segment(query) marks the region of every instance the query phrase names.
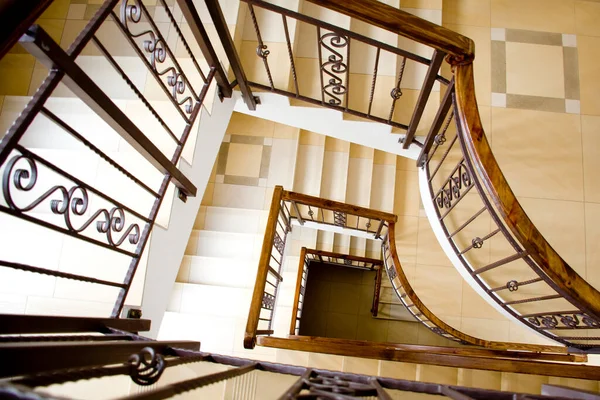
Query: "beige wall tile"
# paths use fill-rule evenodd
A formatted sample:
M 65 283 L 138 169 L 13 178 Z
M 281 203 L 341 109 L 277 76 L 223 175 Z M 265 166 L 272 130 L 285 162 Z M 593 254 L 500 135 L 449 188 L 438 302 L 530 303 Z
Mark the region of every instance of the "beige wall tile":
M 600 19 L 600 3 L 596 2 L 584 1 L 579 0 L 575 2 L 575 8 L 576 30 L 577 34 L 589 36 L 600 36 L 600 25 L 597 23 Z
M 528 215 L 536 226 L 555 250 L 567 261 L 572 268 L 585 278 L 586 277 L 585 248 L 585 227 L 584 204 L 578 202 L 524 198 L 518 199 Z
M 416 373 L 417 365 L 415 364 L 406 363 L 381 360 L 380 363 L 380 367 L 379 376 L 380 376 L 398 379 L 415 380 L 416 378 Z
M 444 25 L 449 24 L 458 24 L 475 26 L 490 27 L 491 15 L 490 0 L 445 0 L 442 9 L 442 17 Z
M 556 46 L 522 43 L 506 42 L 506 51 L 507 93 L 556 98 L 565 98 L 563 51 L 562 47 Z
M 226 133 L 229 134 L 243 135 L 254 136 L 273 137 L 274 126 L 274 122 L 235 112 L 234 112 L 230 120 Z
M 578 115 L 553 113 L 525 110 L 492 108 L 492 120 L 493 152 L 513 191 L 519 196 L 579 201 L 583 200 L 583 176 L 581 145 L 580 119 Z
M 346 372 L 361 374 L 370 375 L 377 375 L 379 367 L 379 360 L 368 359 L 352 357 L 344 357 L 344 366 L 343 371 Z
M 581 115 L 582 129 L 583 153 L 584 182 L 585 200 L 588 202 L 600 203 L 600 179 L 598 179 L 597 172 L 600 171 L 600 117 Z
M 417 244 L 419 228 L 419 218 L 410 216 L 399 216 L 395 231 L 396 237 L 396 250 L 401 263 L 410 263 L 414 264 L 416 262 L 417 252 Z M 422 222 L 427 223 L 427 220 Z
M 429 223 L 429 220 L 425 217 L 419 217 L 418 234 L 417 261 L 418 264 L 453 267 L 450 261 L 444 251 L 441 247 Z
M 421 265 L 417 264 L 415 279 L 411 281 L 414 290 L 419 297 L 431 311 L 437 315 L 461 316 L 462 300 L 462 278 L 456 269 L 452 267 L 446 267 L 427 265 Z
M 341 371 L 343 364 L 343 357 L 334 355 L 317 353 L 310 353 L 308 366 L 312 368 L 317 368 L 336 371 Z
M 426 9 L 443 10 L 442 6 L 443 0 L 403 0 L 401 4 L 403 8 L 417 8 Z
M 503 321 L 507 320 L 505 316 L 501 314 L 494 308 L 480 295 L 465 281 L 463 279 L 462 286 L 462 316 L 469 318 L 483 318 Z
M 452 385 L 456 385 L 458 378 L 458 368 L 436 366 L 434 365 L 426 365 L 422 364 L 417 366 L 417 380 L 421 382 L 428 382 L 442 384 Z
M 600 37 L 578 36 L 579 68 L 581 92 L 581 113 L 591 115 L 600 115 L 600 96 L 597 95 L 600 93 L 600 82 L 597 78 L 600 74 Z
M 418 177 L 418 171 L 412 171 L 396 170 L 396 179 L 393 212 L 398 215 L 419 216 L 419 207 L 420 197 Z
M 308 366 L 309 362 L 309 357 L 310 353 L 306 352 L 290 350 L 282 349 L 278 349 L 276 355 L 276 362 L 291 365 L 304 366 Z
M 600 242 L 600 204 L 586 203 L 585 206 L 585 210 L 586 248 L 587 280 L 591 285 L 600 291 L 600 268 L 597 267 L 600 265 L 600 249 L 598 245 Z
M 488 340 L 499 341 L 508 341 L 509 337 L 509 326 L 510 322 L 505 318 L 502 320 L 496 320 L 480 318 L 464 318 L 463 316 L 461 324 L 461 331 L 470 335 Z
M 565 33 L 575 33 L 574 0 L 491 0 L 491 23 L 492 27 L 496 27 L 520 29 Z
M 542 384 L 548 383 L 549 377 L 532 375 L 508 373 L 503 373 L 502 382 L 502 391 L 512 391 L 517 392 L 538 394 L 540 393 Z
M 462 386 L 482 388 L 483 389 L 500 390 L 501 384 L 502 373 L 494 371 L 474 370 L 461 368 L 458 372 L 458 384 Z

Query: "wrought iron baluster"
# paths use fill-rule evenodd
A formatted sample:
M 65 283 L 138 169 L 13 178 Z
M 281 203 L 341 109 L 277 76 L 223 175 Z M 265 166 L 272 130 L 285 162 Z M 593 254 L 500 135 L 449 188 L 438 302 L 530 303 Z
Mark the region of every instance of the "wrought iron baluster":
M 330 54 L 325 62 L 320 58 L 321 79 L 322 101 L 325 102 L 325 96 L 329 97 L 327 103 L 333 106 L 339 106 L 343 103 L 340 97 L 346 94 L 348 81 L 348 72 L 349 68 L 347 62 L 344 62 L 344 56 L 338 50 L 345 48 L 349 49 L 350 37 L 334 32 L 329 32 L 322 35 L 318 26 L 318 39 L 319 51 L 321 54 L 321 47 L 325 48 Z M 346 77 L 346 85 L 344 85 L 344 80 L 338 76 L 342 74 Z M 328 77 L 327 83 L 323 82 L 325 76 Z
M 166 13 L 179 38 L 196 69 L 202 80 L 206 84 L 208 81 L 206 76 L 200 67 L 187 42 L 179 26 L 172 13 L 170 8 L 167 4 L 165 0 L 160 0 Z
M 286 39 L 286 43 L 291 66 L 292 74 L 294 82 L 296 97 L 300 96 L 299 95 L 299 89 L 296 70 L 295 65 L 291 43 L 288 26 L 287 21 L 287 17 L 282 13 L 282 18 L 284 29 Z
M 378 67 L 380 55 L 380 50 L 381 50 L 378 46 L 377 48 L 375 60 L 372 79 L 369 101 L 369 102 L 367 115 L 370 116 L 371 114 L 373 100 L 375 89 L 377 77 Z
M 163 128 L 176 143 L 180 143 L 179 138 L 177 138 L 170 128 L 150 103 L 131 80 L 129 77 L 112 56 L 96 36 L 93 36 L 92 41 L 117 72 L 145 106 L 156 119 Z
M 261 58 L 263 62 L 270 86 L 273 91 L 274 85 L 272 76 L 268 62 L 267 58 L 270 53 L 267 46 L 264 43 L 261 36 L 259 27 L 257 19 L 255 13 L 253 5 L 249 3 L 248 5 L 254 28 L 257 37 L 258 45 L 256 51 L 257 56 Z
M 406 56 L 402 57 L 402 62 L 400 68 L 396 85 L 389 94 L 392 98 L 392 103 L 388 119 L 388 123 L 392 121 L 396 103 L 399 98 L 403 95 L 401 88 L 401 84 L 406 64 Z

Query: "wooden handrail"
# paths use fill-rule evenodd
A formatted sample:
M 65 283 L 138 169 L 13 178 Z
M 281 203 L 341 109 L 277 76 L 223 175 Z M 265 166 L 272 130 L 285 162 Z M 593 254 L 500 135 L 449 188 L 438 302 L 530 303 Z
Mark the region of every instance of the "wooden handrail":
M 295 192 L 287 191 L 283 192 L 282 200 L 289 201 L 294 201 L 299 204 L 305 205 L 309 205 L 325 209 L 330 209 L 352 215 L 358 215 L 362 218 L 377 220 L 382 220 L 390 222 L 397 222 L 397 215 L 376 210 L 354 205 L 317 197 Z
M 476 100 L 474 78 L 472 65 L 458 65 L 455 70 L 457 122 L 460 126 L 459 133 L 464 141 L 470 157 L 473 161 L 475 169 L 496 207 L 513 234 L 530 256 L 557 287 L 560 294 L 590 316 L 600 320 L 600 292 L 593 287 L 574 270 L 567 263 L 551 246 L 529 218 L 520 204 L 501 170 L 493 154 L 483 129 Z
M 390 223 L 388 234 L 389 250 L 393 259 L 393 266 L 396 273 L 396 277 L 399 281 L 404 291 L 418 310 L 432 323 L 444 331 L 464 342 L 474 345 L 497 350 L 522 350 L 544 352 L 553 352 L 562 353 L 567 352 L 567 348 L 562 346 L 540 345 L 506 342 L 490 341 L 471 336 L 454 328 L 447 324 L 439 318 L 425 306 L 413 289 L 408 280 L 402 268 L 397 254 L 395 242 L 395 223 Z
M 375 346 L 373 347 L 387 348 L 393 345 L 397 350 L 432 353 L 461 355 L 466 356 L 490 358 L 525 359 L 533 359 L 541 361 L 582 362 L 588 362 L 588 355 L 584 353 L 565 354 L 563 353 L 543 353 L 526 351 L 499 350 L 476 347 L 457 347 L 435 346 L 400 343 L 392 343 L 374 342 L 363 340 L 354 340 L 297 335 L 290 335 L 288 338 L 300 341 L 309 342 L 319 342 L 337 344 L 351 344 L 361 348 Z
M 258 337 L 258 342 L 260 346 L 337 355 L 422 364 L 505 372 L 594 380 L 600 376 L 600 367 L 575 364 L 567 364 L 560 362 L 536 361 L 528 359 L 515 359 L 495 357 L 487 357 L 459 354 L 446 353 L 428 349 L 424 350 L 402 348 L 398 345 L 385 343 L 377 344 L 366 342 L 361 346 L 361 341 L 320 338 L 316 341 L 312 337 L 307 340 L 299 340 L 292 338 Z
M 267 276 L 269 272 L 269 265 L 279 213 L 282 196 L 284 191 L 282 186 L 276 186 L 274 190 L 261 251 L 257 273 L 244 337 L 244 348 L 251 349 L 255 347 L 263 297 L 266 285 Z
M 439 25 L 430 22 L 406 12 L 390 6 L 376 0 L 307 0 L 310 2 L 341 13 L 413 40 L 449 54 L 454 63 L 471 62 L 475 54 L 475 44 L 471 39 Z
M 353 261 L 362 262 L 368 263 L 376 265 L 382 265 L 383 261 L 379 259 L 364 257 L 348 254 L 344 254 L 326 251 L 325 250 L 309 249 L 305 249 L 306 254 L 311 254 L 341 259 Z
M 295 294 L 289 333 L 292 335 L 296 334 L 296 326 L 297 318 L 300 293 L 302 285 L 302 281 L 305 265 L 305 260 L 307 251 L 307 247 L 302 247 L 300 254 L 296 284 Z

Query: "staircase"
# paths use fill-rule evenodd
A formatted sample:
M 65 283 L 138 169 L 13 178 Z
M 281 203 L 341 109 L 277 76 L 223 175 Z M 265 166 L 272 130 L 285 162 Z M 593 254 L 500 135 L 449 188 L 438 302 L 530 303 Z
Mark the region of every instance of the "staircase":
M 273 189 L 278 184 L 293 191 L 393 213 L 399 216 L 395 237 L 402 266 L 423 302 L 449 325 L 487 340 L 556 344 L 515 322 L 542 318 L 542 335 L 553 328 L 546 324 L 545 311 L 525 309 L 508 321 L 500 308 L 485 303 L 473 290 L 472 279 L 466 283 L 437 226 L 428 223 L 435 217 L 425 190 L 427 177 L 413 165 L 422 150 L 409 139 L 402 147 L 397 141 L 406 137 L 431 144 L 429 127 L 438 123 L 437 111 L 449 97 L 440 95 L 442 83 L 453 88 L 454 83 L 439 77 L 432 81 L 432 93 L 415 125 L 403 127 L 401 121 L 413 121 L 428 67 L 372 48 L 359 42 L 345 49 L 352 73 L 346 75 L 343 91 L 334 74 L 328 91 L 320 86 L 321 48 L 315 49 L 316 33 L 309 24 L 285 17 L 280 28 L 280 16 L 248 2 L 251 8 L 225 6 L 225 22 L 229 27 L 249 80 L 262 104 L 255 112 L 246 108 L 238 94 L 219 103 L 215 84 L 211 85 L 197 120 L 189 125 L 191 135 L 176 166 L 198 190 L 198 197 L 187 196 L 177 176 L 167 190 L 146 253 L 131 255 L 141 259 L 131 289 L 91 290 L 84 285 L 45 276 L 23 279 L 24 271 L 1 271 L 0 281 L 23 283 L 0 288 L 2 309 L 16 313 L 85 315 L 120 315 L 121 307 L 113 308 L 114 297 L 125 296 L 125 307 L 139 307 L 155 322 L 149 335 L 164 340 L 187 339 L 201 342 L 203 350 L 222 354 L 346 372 L 497 390 L 539 393 L 543 384 L 563 385 L 598 392 L 598 381 L 550 377 L 292 351 L 259 346 L 251 352 L 243 348 L 244 332 Z M 301 247 L 381 258 L 381 241 L 294 225 L 286 250 L 273 324 L 275 336 L 286 336 L 291 315 Z M 118 180 L 108 181 L 109 172 L 88 157 L 89 149 L 79 149 L 46 122 L 31 127 L 20 144 L 64 170 L 76 170 L 74 178 L 93 183 L 109 195 L 126 192 L 122 204 L 149 209 L 154 205 Z M 131 142 L 113 131 L 64 87 L 59 86 L 43 114 L 84 131 L 105 155 L 156 184 L 164 177 L 130 148 Z M 108 281 L 122 281 L 130 261 L 117 260 L 106 265 L 107 255 L 36 233 L 36 240 L 43 238 L 48 252 L 27 255 L 26 265 L 42 265 L 61 274 L 90 275 Z M 379 336 L 393 342 L 456 346 L 413 323 L 405 311 L 397 313 L 398 300 L 385 276 L 379 312 Z M 436 62 L 434 50 L 347 16 L 302 1 L 285 4 L 288 9 L 411 52 Z M 138 126 L 145 126 L 150 115 L 136 93 L 110 86 L 115 77 L 104 59 L 90 52 L 79 57 L 78 64 Z M 6 97 L 0 117 L 0 126 L 8 126 L 31 97 Z M 9 255 L 25 253 L 16 233 L 29 234 L 2 213 L 13 229 L 1 231 Z M 160 99 L 160 88 L 141 79 L 128 85 L 139 86 L 153 107 L 161 111 L 171 103 Z M 181 42 L 182 32 L 167 28 L 182 65 L 192 67 L 190 52 Z M 277 96 L 276 86 L 322 99 L 328 109 L 293 98 Z M 175 147 L 150 127 L 147 136 L 162 153 L 169 154 Z M 145 66 L 124 54 L 116 60 L 132 75 Z M 442 10 L 403 9 L 440 24 Z M 574 340 L 585 346 L 596 343 L 591 330 L 584 339 L 572 339 L 565 332 L 564 343 Z M 182 22 L 183 15 L 163 15 L 164 24 Z M 84 256 L 98 261 L 83 271 L 78 258 Z M 327 48 L 335 53 L 340 37 L 333 35 Z M 199 7 L 200 15 L 206 20 L 215 11 Z M 128 251 L 132 254 L 136 243 L 130 229 Z M 388 89 L 395 86 L 404 96 L 389 96 Z M 526 303 L 521 293 L 507 305 Z M 211 38 L 217 42 L 214 25 L 206 24 Z M 177 126 L 174 114 L 164 118 L 169 126 Z M 530 278 L 518 276 L 512 279 L 522 286 Z M 546 296 L 544 291 L 531 290 L 524 294 Z M 17 188 L 27 176 L 18 171 Z M 226 45 L 217 49 L 220 57 L 229 50 Z M 290 60 L 290 69 L 274 68 Z M 498 286 L 506 281 L 504 275 L 493 281 Z M 79 198 L 72 205 L 74 210 L 85 202 Z M 468 243 L 468 239 L 457 236 L 456 243 Z M 102 39 L 110 39 L 110 32 L 101 32 Z M 440 174 L 445 176 L 453 171 L 447 167 Z M 401 8 L 402 4 L 392 1 L 392 7 Z M 202 65 L 211 61 L 199 56 Z M 26 203 L 26 196 L 14 197 Z M 125 216 L 111 222 L 120 224 Z

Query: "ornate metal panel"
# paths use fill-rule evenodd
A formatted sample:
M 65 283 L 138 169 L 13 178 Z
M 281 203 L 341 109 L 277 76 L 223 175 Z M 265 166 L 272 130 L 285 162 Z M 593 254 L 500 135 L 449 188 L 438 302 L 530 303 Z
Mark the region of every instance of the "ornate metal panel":
M 332 105 L 341 105 L 342 101 L 341 96 L 347 93 L 347 87 L 348 83 L 346 83 L 348 67 L 347 60 L 344 60 L 344 56 L 340 50 L 345 49 L 349 55 L 349 46 L 350 40 L 347 36 L 333 32 L 323 34 L 319 36 L 319 48 L 320 52 L 326 51 L 330 53 L 327 57 L 325 62 L 321 61 L 322 88 L 323 100 Z
M 333 211 L 334 217 L 334 225 L 342 227 L 344 227 L 346 226 L 347 218 L 347 214 L 342 212 L 337 211 Z

